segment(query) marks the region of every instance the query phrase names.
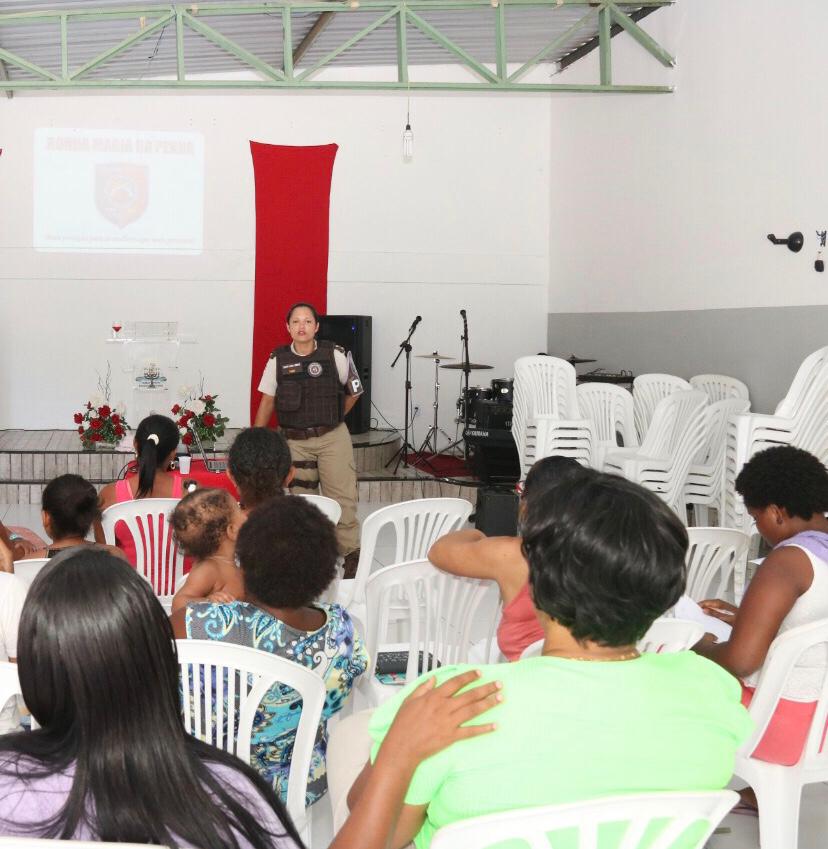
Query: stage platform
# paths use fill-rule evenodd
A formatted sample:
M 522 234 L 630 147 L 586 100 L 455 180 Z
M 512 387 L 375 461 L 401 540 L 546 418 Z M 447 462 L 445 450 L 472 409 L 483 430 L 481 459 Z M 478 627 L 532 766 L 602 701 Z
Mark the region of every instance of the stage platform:
M 76 473 L 90 480 L 98 489 L 119 477 L 133 455 L 123 451 L 84 451 L 75 430 L 1 430 L 0 435 L 0 504 L 37 505 L 46 484 L 54 477 L 66 473 Z M 441 478 L 422 470 L 400 465 L 395 475 L 393 471 L 395 463 L 388 465 L 402 443 L 396 431 L 373 430 L 366 433 L 352 435 L 358 480 L 358 497 L 361 502 L 392 503 L 422 497 L 463 497 L 475 504 L 479 482 L 471 478 Z M 215 448 L 219 454 L 229 446 L 238 431 L 230 428 Z

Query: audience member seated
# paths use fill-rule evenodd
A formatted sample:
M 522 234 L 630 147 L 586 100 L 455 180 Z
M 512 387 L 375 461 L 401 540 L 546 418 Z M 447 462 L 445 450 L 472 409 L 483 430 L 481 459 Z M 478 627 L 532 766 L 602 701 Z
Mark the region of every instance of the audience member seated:
M 169 517 L 176 543 L 184 554 L 196 560 L 185 582 L 172 601 L 173 612 L 195 601 L 230 602 L 244 597 L 244 583 L 235 559 L 235 546 L 239 531 L 246 517 L 231 495 L 223 489 L 199 489 L 183 498 Z
M 340 605 L 315 602 L 335 576 L 337 545 L 333 525 L 318 509 L 303 498 L 276 497 L 252 510 L 237 536 L 236 551 L 245 586 L 245 599 L 227 604 L 191 603 L 172 615 L 175 634 L 178 638 L 214 639 L 257 648 L 294 661 L 320 674 L 328 691 L 309 776 L 308 805 L 326 793 L 326 772 L 327 720 L 342 708 L 357 677 L 367 669 L 368 656 L 348 614 Z M 292 745 L 299 718 L 289 709 L 296 692 L 277 686 L 269 692 L 260 712 L 261 718 L 254 730 L 252 751 L 258 770 L 284 798 L 289 758 L 285 756 Z
M 17 652 L 18 628 L 21 614 L 27 591 L 26 585 L 12 573 L 13 567 L 13 551 L 0 537 L 0 661 L 16 662 Z M 9 699 L 5 705 L 0 703 L 0 734 L 6 734 L 19 728 L 20 718 L 16 696 Z
M 142 419 L 136 431 L 134 443 L 138 464 L 138 475 L 114 482 L 104 487 L 100 494 L 99 504 L 101 511 L 114 504 L 145 498 L 180 498 L 183 494 L 181 477 L 174 469 L 175 454 L 179 439 L 179 428 L 173 420 L 165 416 L 154 414 Z M 131 564 L 136 565 L 136 547 L 132 536 L 123 523 L 118 523 L 115 528 L 116 545 L 123 551 Z M 97 542 L 106 543 L 100 520 L 95 521 L 95 537 Z
M 179 674 L 172 629 L 149 584 L 121 561 L 101 549 L 74 548 L 56 557 L 33 582 L 20 622 L 19 665 L 22 694 L 40 729 L 0 737 L 0 835 L 196 846 L 206 849 L 301 849 L 301 842 L 274 791 L 251 769 L 234 756 L 199 741 L 185 732 L 180 713 Z M 366 793 L 367 798 L 331 845 L 331 849 L 384 849 L 408 781 L 417 763 L 453 741 L 493 730 L 490 725 L 472 728 L 460 726 L 495 705 L 495 686 L 479 686 L 469 703 L 466 695 L 453 696 L 475 677 L 456 678 L 446 686 L 421 690 L 404 706 L 378 758 L 376 779 Z
M 772 548 L 751 581 L 738 608 L 722 600 L 708 600 L 701 603 L 706 612 L 733 625 L 729 641 L 718 643 L 708 634 L 694 649 L 711 659 L 742 680 L 744 704 L 749 705 L 765 658 L 775 637 L 795 627 L 828 618 L 828 518 L 828 470 L 815 456 L 793 446 L 777 446 L 755 454 L 737 476 L 736 487 L 763 538 Z M 799 761 L 808 733 L 828 661 L 828 649 L 820 645 L 803 655 L 792 671 L 771 722 L 753 756 L 772 763 L 791 765 Z M 744 804 L 755 805 L 755 799 L 744 793 Z
M 488 537 L 479 530 L 469 529 L 453 532 L 442 537 L 429 549 L 428 558 L 439 569 L 460 576 L 494 580 L 498 585 L 502 601 L 502 615 L 497 631 L 497 641 L 501 653 L 510 661 L 518 660 L 527 647 L 543 638 L 544 632 L 536 613 L 529 591 L 529 568 L 521 550 L 520 537 Z M 520 512 L 524 510 L 529 501 L 555 484 L 572 476 L 593 474 L 590 470 L 568 457 L 555 456 L 543 458 L 534 464 L 527 475 L 521 494 Z
M 42 547 L 46 542 L 28 529 L 7 527 L 0 521 L 0 543 L 8 547 L 11 552 L 13 560 L 31 558 L 33 551 Z
M 51 540 L 51 545 L 32 551 L 27 559 L 50 558 L 67 548 L 83 545 L 95 545 L 86 539 L 94 523 L 100 520 L 100 510 L 98 504 L 98 494 L 93 485 L 82 477 L 72 474 L 65 474 L 53 479 L 43 490 L 41 505 L 41 520 L 46 533 Z M 126 559 L 125 553 L 114 546 L 105 546 L 113 555 Z
M 546 633 L 542 656 L 481 668 L 483 680 L 501 679 L 504 701 L 489 714 L 498 731 L 488 737 L 448 748 L 419 766 L 412 781 L 390 846 L 401 847 L 414 839 L 418 849 L 428 846 L 436 829 L 461 819 L 517 808 L 569 802 L 615 794 L 669 790 L 710 790 L 723 788 L 731 778 L 735 752 L 750 731 L 750 719 L 740 701 L 739 683 L 721 668 L 690 652 L 639 655 L 634 645 L 656 618 L 674 604 L 685 589 L 687 532 L 674 513 L 656 495 L 625 479 L 598 473 L 566 479 L 528 503 L 522 522 L 522 551 L 528 562 L 531 592 Z M 405 691 L 377 709 L 369 723 L 375 756 L 405 695 Z M 351 791 L 348 802 L 355 803 L 372 771 L 369 761 Z M 336 733 L 356 737 L 362 713 L 342 722 Z M 453 665 L 433 673 L 439 682 L 463 669 Z
M 236 437 L 229 450 L 227 475 L 238 489 L 242 509 L 247 512 L 269 499 L 282 494 L 293 478 L 294 474 L 289 446 L 281 434 L 268 428 L 254 427 L 242 430 Z

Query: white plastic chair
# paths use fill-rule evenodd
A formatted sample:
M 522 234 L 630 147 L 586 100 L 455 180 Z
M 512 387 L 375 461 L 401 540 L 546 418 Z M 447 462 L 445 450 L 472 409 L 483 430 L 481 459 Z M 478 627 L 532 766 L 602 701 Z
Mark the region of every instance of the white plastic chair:
M 637 642 L 637 650 L 642 653 L 673 653 L 688 650 L 704 636 L 704 629 L 702 625 L 696 622 L 668 617 L 659 617 L 652 624 L 642 639 Z
M 305 498 L 316 507 L 335 525 L 339 522 L 341 515 L 342 509 L 339 503 L 333 499 L 322 495 L 299 493 L 299 497 Z
M 547 849 L 561 841 L 550 841 L 549 834 L 567 829 L 566 845 L 579 849 L 592 849 L 600 845 L 599 834 L 606 825 L 627 823 L 626 828 L 613 844 L 620 849 L 670 849 L 679 844 L 685 849 L 701 849 L 717 826 L 738 800 L 738 794 L 730 790 L 704 792 L 667 792 L 622 795 L 567 804 L 518 809 L 469 819 L 454 823 L 438 830 L 431 841 L 431 849 L 487 849 L 507 843 L 511 847 L 524 846 L 528 849 Z M 692 842 L 679 838 L 701 821 L 706 822 Z
M 109 545 L 115 545 L 115 524 L 123 521 L 132 536 L 136 551 L 136 571 L 149 582 L 162 605 L 169 613 L 174 593 L 183 574 L 184 558 L 174 541 L 168 518 L 180 500 L 173 498 L 145 498 L 115 504 L 104 510 L 101 521 L 106 541 Z
M 715 507 L 720 525 L 725 513 L 725 454 L 728 428 L 730 420 L 736 415 L 745 413 L 749 410 L 750 402 L 741 398 L 731 398 L 713 402 L 706 407 L 704 427 L 706 435 L 704 444 L 692 461 L 688 474 L 685 490 L 685 503 L 694 505 L 694 520 L 697 525 L 709 526 L 710 522 L 708 517 L 709 507 Z
M 640 375 L 633 379 L 634 417 L 639 439 L 643 442 L 659 402 L 676 392 L 692 390 L 692 387 L 688 381 L 673 375 L 653 373 Z
M 405 679 L 398 684 L 410 683 L 429 668 L 428 659 L 435 667 L 467 662 L 471 643 L 470 636 L 474 617 L 490 585 L 489 581 L 458 577 L 438 570 L 428 560 L 420 559 L 383 568 L 372 574 L 368 580 L 366 589 L 367 612 L 366 650 L 374 662 L 381 651 L 407 651 L 408 657 Z M 374 675 L 364 675 L 357 686 L 374 707 L 395 692 L 394 685 L 381 684 Z M 403 643 L 389 642 L 389 627 L 392 623 L 396 629 L 408 631 L 408 637 Z M 404 605 L 404 618 L 392 619 L 390 608 L 391 598 Z
M 750 531 L 751 522 L 741 499 L 735 491 L 735 481 L 743 465 L 757 452 L 775 445 L 793 445 L 810 452 L 828 464 L 828 345 L 809 355 L 801 364 L 785 397 L 777 406 L 773 415 L 747 414 L 734 417 L 728 428 L 725 467 L 726 484 L 725 493 L 725 516 L 721 524 Z
M 595 438 L 590 420 L 580 417 L 576 392 L 574 367 L 563 359 L 545 356 L 520 357 L 514 365 L 514 384 L 512 433 L 517 449 L 523 478 L 537 460 L 553 455 L 568 456 L 586 465 L 592 464 L 593 445 Z
M 686 594 L 695 601 L 699 602 L 708 598 L 725 598 L 731 576 L 736 572 L 735 583 L 743 586 L 750 539 L 749 535 L 740 530 L 714 527 L 702 528 L 688 528 L 689 544 L 686 561 L 687 565 L 687 581 Z
M 313 749 L 327 692 L 322 678 L 299 664 L 257 649 L 209 640 L 176 640 L 181 679 L 184 723 L 187 731 L 202 740 L 239 757 L 245 764 L 250 764 L 251 735 L 256 712 L 266 693 L 276 684 L 283 684 L 297 691 L 301 699 L 302 707 L 291 758 L 286 807 L 294 823 L 307 843 L 308 824 L 305 811 L 307 784 Z
M 598 382 L 591 382 L 577 386 L 576 393 L 580 415 L 590 420 L 593 426 L 595 441 L 593 448 L 593 465 L 597 469 L 601 470 L 606 453 L 619 447 L 618 439 L 621 438 L 623 447 L 637 447 L 639 442 L 635 426 L 633 396 L 629 391 L 618 385 Z
M 19 678 L 18 668 L 17 664 L 7 661 L 0 661 L 0 710 L 2 710 L 8 701 L 14 696 L 22 696 Z
M 349 614 L 364 626 L 366 614 L 366 587 L 375 557 L 379 535 L 385 529 L 393 529 L 395 540 L 395 550 L 390 562 L 399 563 L 426 558 L 429 550 L 435 541 L 448 533 L 461 529 L 474 508 L 466 499 L 452 498 L 425 498 L 397 503 L 374 511 L 362 522 L 360 552 L 356 573 L 354 579 L 343 579 L 337 590 L 337 602 L 348 609 Z
M 17 561 L 14 564 L 14 573 L 26 584 L 27 588 L 31 585 L 37 575 L 50 561 L 50 558 L 37 558 Z
M 707 393 L 712 404 L 718 401 L 732 399 L 741 399 L 750 402 L 749 390 L 745 383 L 733 377 L 717 374 L 700 374 L 690 378 L 690 383 L 693 388 Z
M 828 781 L 828 750 L 821 751 L 828 708 L 828 674 L 824 679 L 809 733 L 799 762 L 792 766 L 773 764 L 752 757 L 772 718 L 779 699 L 783 696 L 786 681 L 798 659 L 809 649 L 828 643 L 828 619 L 791 629 L 776 638 L 771 645 L 760 674 L 754 696 L 748 709 L 754 724 L 754 731 L 737 754 L 734 773 L 748 782 L 755 791 L 759 807 L 759 832 L 761 849 L 796 849 L 798 842 L 799 814 L 802 788 L 807 784 Z
M 686 506 L 684 500 L 684 491 L 691 462 L 704 442 L 705 408 L 708 402 L 706 394 L 696 391 L 677 391 L 658 403 L 649 429 L 639 449 L 622 449 L 608 453 L 604 462 L 604 471 L 621 475 L 644 486 L 657 494 L 681 517 L 686 520 Z

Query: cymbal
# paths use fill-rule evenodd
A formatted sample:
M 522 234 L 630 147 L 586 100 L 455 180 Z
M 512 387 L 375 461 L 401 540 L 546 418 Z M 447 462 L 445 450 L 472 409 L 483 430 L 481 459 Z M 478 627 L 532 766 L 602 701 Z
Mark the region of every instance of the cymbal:
M 430 354 L 419 355 L 415 355 L 415 358 L 420 358 L 434 360 L 434 361 L 441 360 L 452 360 L 457 358 L 449 355 L 444 355 L 439 353 L 435 351 Z
M 565 360 L 574 366 L 575 365 L 598 362 L 596 359 L 588 358 L 583 358 L 576 356 L 578 355 L 571 354 L 567 357 L 563 355 L 551 355 Z
M 480 370 L 493 369 L 495 366 L 483 364 L 469 363 L 467 367 L 471 370 Z M 456 370 L 463 370 L 467 366 L 462 362 L 458 363 L 453 363 L 440 366 L 440 368 Z

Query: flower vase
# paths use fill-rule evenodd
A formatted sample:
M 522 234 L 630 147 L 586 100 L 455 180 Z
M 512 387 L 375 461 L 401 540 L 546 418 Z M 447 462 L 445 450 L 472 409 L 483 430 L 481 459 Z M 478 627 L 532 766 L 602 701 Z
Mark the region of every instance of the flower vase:
M 215 440 L 201 439 L 201 446 L 204 453 L 215 451 Z M 188 446 L 189 454 L 193 455 L 197 455 L 200 453 L 197 445 L 194 443 Z
M 100 452 L 114 452 L 116 447 L 116 443 L 110 443 L 102 441 L 94 443 L 94 450 Z

